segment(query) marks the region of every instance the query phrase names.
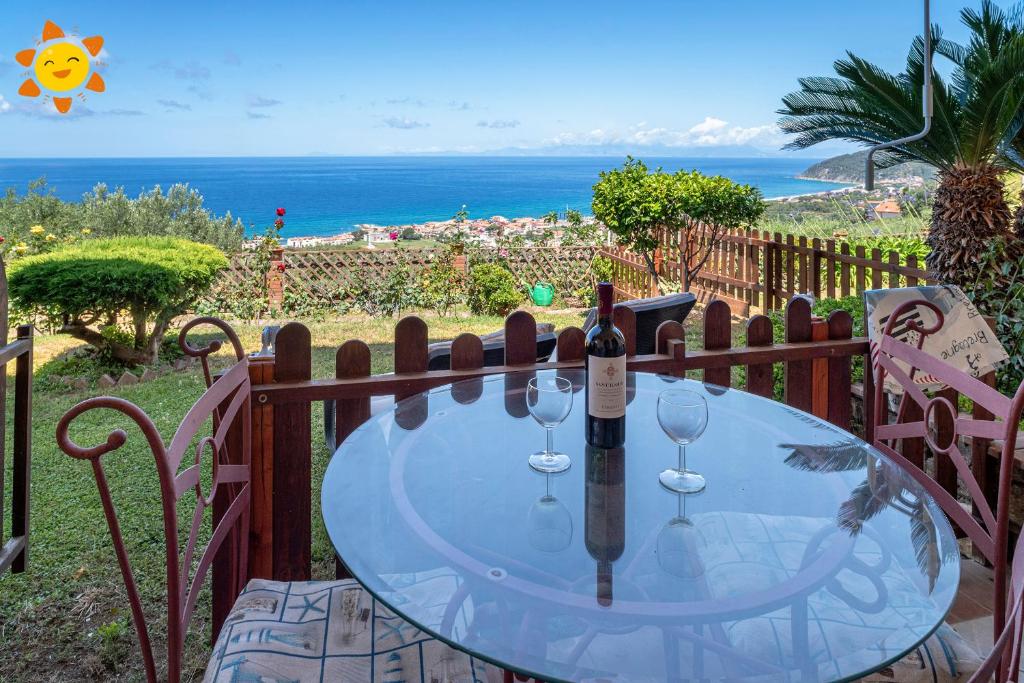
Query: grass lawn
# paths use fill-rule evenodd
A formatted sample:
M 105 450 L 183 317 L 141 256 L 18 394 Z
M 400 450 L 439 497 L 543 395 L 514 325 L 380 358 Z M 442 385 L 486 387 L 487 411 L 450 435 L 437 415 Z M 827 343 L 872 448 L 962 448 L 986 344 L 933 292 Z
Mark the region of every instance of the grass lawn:
M 143 680 L 144 676 L 131 617 L 89 465 L 67 457 L 55 447 L 54 430 L 59 417 L 78 401 L 101 392 L 97 389 L 75 392 L 51 382 L 41 382 L 34 401 L 30 560 L 27 574 L 0 576 L 0 681 Z M 114 427 L 127 428 L 128 444 L 104 458 L 126 542 L 147 611 L 157 662 L 165 662 L 164 567 L 158 484 L 152 458 L 140 434 L 117 415 L 104 411 L 79 418 L 71 435 L 81 444 L 99 444 Z M 374 373 L 391 371 L 393 320 L 348 316 L 309 324 L 315 346 L 312 360 L 314 377 L 332 377 L 335 348 L 348 339 L 361 338 L 372 346 Z M 142 406 L 168 440 L 185 412 L 204 389 L 199 369 L 182 372 L 167 371 L 153 381 L 108 392 Z M 209 591 L 199 604 L 186 646 L 186 680 L 200 680 L 209 652 Z M 502 328 L 501 318 L 459 316 L 441 319 L 427 313 L 431 341 L 450 339 L 462 332 L 487 333 Z M 333 554 L 320 522 L 319 495 L 313 495 L 314 578 L 333 578 Z M 59 355 L 79 345 L 67 336 L 37 336 L 35 363 L 38 375 L 45 374 Z M 321 410 L 313 406 L 313 487 L 317 490 L 329 456 L 323 443 Z M 538 321 L 551 321 L 559 328 L 582 323 L 583 311 L 535 311 Z M 261 326 L 253 324 L 235 324 L 247 350 L 258 350 Z M 695 312 L 690 319 L 691 348 L 699 348 L 699 314 Z M 180 519 L 191 515 L 191 505 L 181 505 Z

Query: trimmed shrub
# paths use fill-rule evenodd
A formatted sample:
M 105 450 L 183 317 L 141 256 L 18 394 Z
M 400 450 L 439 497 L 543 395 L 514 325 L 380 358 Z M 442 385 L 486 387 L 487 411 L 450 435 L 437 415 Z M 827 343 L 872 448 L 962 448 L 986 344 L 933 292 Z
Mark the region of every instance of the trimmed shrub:
M 41 310 L 57 318 L 58 330 L 89 343 L 118 360 L 129 363 L 151 363 L 156 361 L 162 340 L 173 318 L 188 311 L 212 285 L 218 273 L 229 265 L 225 256 L 215 247 L 169 237 L 126 237 L 85 241 L 50 253 L 27 257 L 12 263 L 9 284 L 10 294 L 16 306 Z M 119 318 L 127 317 L 131 323 L 129 337 L 113 333 Z
M 525 294 L 511 272 L 499 265 L 486 263 L 474 266 L 470 272 L 467 293 L 467 302 L 473 314 L 484 315 L 504 316 L 517 308 L 525 300 Z

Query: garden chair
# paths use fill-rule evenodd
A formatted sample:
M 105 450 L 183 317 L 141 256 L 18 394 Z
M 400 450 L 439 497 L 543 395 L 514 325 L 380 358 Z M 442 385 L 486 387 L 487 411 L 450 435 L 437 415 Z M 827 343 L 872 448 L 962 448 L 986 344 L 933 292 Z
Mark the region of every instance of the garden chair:
M 1014 549 L 1010 585 L 1010 595 L 1012 599 L 1011 611 L 1007 614 L 1004 628 L 995 642 L 992 652 L 975 674 L 971 677 L 968 683 L 987 683 L 997 674 L 997 670 L 1006 671 L 1008 683 L 1024 680 L 1020 674 L 1022 638 L 1024 634 L 1024 614 L 1021 609 L 1024 604 L 1024 534 L 1020 534 Z
M 391 680 L 419 681 L 442 680 L 474 682 L 500 680 L 500 672 L 450 648 L 423 633 L 384 608 L 352 580 L 321 582 L 280 582 L 247 578 L 250 501 L 250 385 L 247 359 L 243 356 L 235 365 L 215 379 L 206 373 L 210 386 L 188 412 L 167 447 L 150 418 L 134 404 L 120 398 L 94 397 L 77 404 L 62 417 L 57 426 L 57 444 L 69 456 L 91 462 L 138 636 L 148 682 L 181 682 L 184 638 L 204 580 L 218 552 L 229 552 L 232 595 L 244 586 L 220 631 L 205 676 L 205 681 L 272 680 L 324 680 L 371 681 L 371 667 L 384 668 Z M 139 427 L 155 460 L 160 486 L 167 570 L 167 676 L 159 676 L 153 644 L 102 459 L 127 443 L 126 431 L 112 431 L 104 443 L 85 447 L 74 442 L 68 432 L 76 418 L 99 408 L 120 412 Z M 179 537 L 178 502 L 192 490 L 197 499 L 183 546 Z M 216 497 L 229 499 L 221 515 L 214 519 L 205 550 L 198 546 L 205 515 Z M 202 460 L 211 460 L 210 486 L 205 487 Z M 179 468 L 189 451 L 194 451 L 187 468 Z M 214 424 L 212 433 L 207 431 L 208 421 Z
M 873 445 L 907 471 L 932 495 L 948 517 L 972 542 L 975 549 L 993 566 L 993 643 L 1005 643 L 1004 625 L 1019 622 L 1019 606 L 1015 605 L 1012 615 L 1007 609 L 1007 557 L 1009 538 L 1009 503 L 1014 462 L 1014 448 L 1024 403 L 1024 383 L 1011 400 L 983 382 L 921 351 L 926 336 L 938 333 L 944 322 L 943 312 L 934 304 L 924 299 L 903 303 L 890 315 L 873 357 L 875 393 Z M 1001 441 L 997 494 L 993 508 L 958 444 L 959 437 Z M 910 439 L 921 440 L 929 447 L 937 461 L 944 458 L 954 467 L 962 488 L 968 492 L 976 513 L 972 514 L 961 502 L 896 447 L 899 441 L 904 449 Z M 918 373 L 925 373 L 986 409 L 994 417 L 990 422 L 961 416 L 956 406 L 943 396 L 931 396 L 913 380 Z M 885 389 L 886 375 L 897 381 L 903 392 L 896 413 L 896 422 L 889 424 Z M 937 443 L 929 424 L 941 416 L 954 427 L 947 443 Z M 918 306 L 934 313 L 936 322 L 929 327 L 920 316 L 910 316 Z M 896 325 L 903 325 L 911 334 L 904 342 L 892 335 Z M 1014 564 L 1020 566 L 1022 558 L 1018 555 Z M 952 631 L 945 626 L 940 631 Z M 997 680 L 1007 680 L 1002 674 Z
M 627 307 L 633 310 L 636 315 L 636 353 L 640 355 L 655 354 L 656 350 L 657 328 L 663 322 L 671 320 L 682 324 L 696 303 L 696 298 L 692 293 L 685 292 L 618 303 L 615 307 Z M 587 332 L 596 325 L 596 308 L 590 310 L 582 329 Z

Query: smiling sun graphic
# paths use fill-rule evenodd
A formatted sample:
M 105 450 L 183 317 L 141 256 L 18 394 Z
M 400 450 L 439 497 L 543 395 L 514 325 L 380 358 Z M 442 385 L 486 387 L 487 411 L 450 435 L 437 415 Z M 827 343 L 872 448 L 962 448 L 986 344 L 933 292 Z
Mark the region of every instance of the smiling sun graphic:
M 42 40 L 38 42 L 38 48 L 22 50 L 15 55 L 16 61 L 24 67 L 33 67 L 35 78 L 28 77 L 17 91 L 21 96 L 51 98 L 57 111 L 63 115 L 70 111 L 74 94 L 84 100 L 84 90 L 103 93 L 106 87 L 104 81 L 94 68 L 99 63 L 96 59 L 104 43 L 102 36 L 94 36 L 81 39 L 66 36 L 62 29 L 51 21 L 46 21 L 42 34 Z

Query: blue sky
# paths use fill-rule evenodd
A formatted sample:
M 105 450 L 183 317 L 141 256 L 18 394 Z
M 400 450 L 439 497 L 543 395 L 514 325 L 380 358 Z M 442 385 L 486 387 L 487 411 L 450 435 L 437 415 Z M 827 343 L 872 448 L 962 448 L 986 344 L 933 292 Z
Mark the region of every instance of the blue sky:
M 774 127 L 780 97 L 795 88 L 798 76 L 831 73 L 831 62 L 849 48 L 891 69 L 901 69 L 911 37 L 921 31 L 921 3 L 912 0 L 652 1 L 559 0 L 391 2 L 303 1 L 212 2 L 208 0 L 81 2 L 5 3 L 0 41 L 0 157 L 197 156 L 348 154 L 355 155 L 444 152 L 479 153 L 513 148 L 537 153 L 603 149 L 642 152 L 658 146 L 713 151 L 729 144 L 775 151 L 784 140 Z M 13 60 L 15 52 L 34 45 L 47 18 L 82 36 L 103 35 L 106 91 L 74 104 L 70 116 L 53 115 L 47 106 L 16 94 L 26 71 Z M 933 17 L 953 39 L 963 36 L 956 17 L 963 3 L 934 0 Z M 819 157 L 848 148 L 832 146 L 809 152 Z

